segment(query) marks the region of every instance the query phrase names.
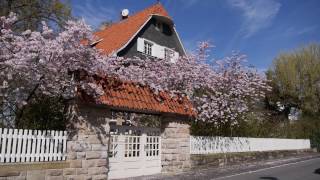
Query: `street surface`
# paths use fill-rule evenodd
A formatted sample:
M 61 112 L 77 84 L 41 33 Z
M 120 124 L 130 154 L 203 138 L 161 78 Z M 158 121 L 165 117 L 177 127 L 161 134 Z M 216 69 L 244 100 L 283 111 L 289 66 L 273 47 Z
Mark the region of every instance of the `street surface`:
M 132 178 L 128 178 L 125 180 L 320 180 L 320 158 L 319 154 L 314 154 L 310 155 L 306 155 L 288 158 L 264 161 L 244 164 L 238 165 L 229 166 L 218 168 L 194 169 L 190 171 L 177 174 L 160 174 L 148 176 L 144 176 Z
M 268 168 L 258 170 L 250 172 L 245 172 L 220 178 L 212 178 L 215 180 L 320 180 L 320 158 L 316 158 L 318 159 L 313 159 L 300 162 L 286 164 Z

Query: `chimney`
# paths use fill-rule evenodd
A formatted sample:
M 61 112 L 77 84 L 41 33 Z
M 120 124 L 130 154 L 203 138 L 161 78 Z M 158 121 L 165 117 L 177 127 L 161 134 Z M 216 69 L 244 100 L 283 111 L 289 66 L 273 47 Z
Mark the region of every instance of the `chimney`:
M 128 18 L 129 14 L 129 10 L 127 9 L 123 9 L 121 12 L 121 19 L 123 20 Z

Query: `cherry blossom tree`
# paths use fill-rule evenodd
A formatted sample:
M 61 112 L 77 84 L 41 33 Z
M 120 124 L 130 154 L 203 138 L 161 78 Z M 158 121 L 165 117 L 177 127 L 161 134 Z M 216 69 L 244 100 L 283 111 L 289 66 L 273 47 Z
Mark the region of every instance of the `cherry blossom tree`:
M 212 46 L 207 42 L 201 42 L 199 46 L 198 52 L 181 58 L 177 62 L 173 63 L 164 59 L 154 59 L 150 58 L 142 59 L 137 58 L 129 59 L 125 59 L 113 61 L 113 66 L 117 67 L 116 75 L 123 79 L 140 82 L 142 84 L 147 84 L 157 92 L 162 91 L 170 92 L 172 96 L 187 97 L 193 102 L 195 109 L 198 113 L 197 120 L 210 122 L 216 125 L 228 123 L 231 126 L 235 126 L 243 119 L 245 114 L 249 111 L 249 107 L 265 96 L 265 92 L 271 89 L 266 83 L 266 79 L 254 69 L 245 66 L 246 56 L 238 53 L 234 53 L 230 56 L 218 61 L 212 65 L 209 60 L 208 51 Z
M 108 89 L 93 78 L 95 74 L 101 77 L 115 77 L 123 80 L 136 82 L 142 85 L 150 86 L 156 94 L 162 90 L 181 98 L 188 98 L 194 105 L 195 109 L 198 113 L 196 120 L 211 122 L 215 124 L 228 123 L 232 126 L 236 125 L 249 110 L 249 106 L 265 96 L 265 91 L 269 89 L 264 78 L 253 69 L 243 66 L 246 56 L 235 53 L 215 64 L 209 63 L 208 52 L 211 46 L 208 42 L 199 43 L 199 48 L 196 53 L 180 58 L 174 63 L 165 59 L 145 58 L 124 58 L 104 56 L 96 49 L 86 45 L 94 40 L 91 30 L 83 21 L 67 21 L 64 31 L 56 34 L 44 24 L 41 32 L 33 31 L 26 31 L 20 34 L 16 34 L 10 29 L 11 25 L 16 19 L 16 15 L 12 14 L 8 17 L 0 17 L 0 66 L 1 70 L 0 79 L 2 83 L 0 91 L 0 102 L 4 108 L 2 114 L 6 115 L 10 112 L 19 110 L 20 113 L 33 97 L 38 94 L 61 98 L 67 100 L 75 97 L 79 89 L 95 97 L 103 94 Z M 86 78 L 78 78 L 83 71 Z M 17 119 L 17 113 L 13 116 Z
M 98 56 L 96 50 L 80 43 L 83 39 L 92 40 L 92 34 L 90 29 L 83 21 L 68 21 L 63 32 L 56 34 L 44 23 L 41 32 L 27 30 L 22 33 L 16 33 L 11 29 L 13 24 L 17 18 L 14 13 L 7 17 L 1 17 L 0 22 L 0 67 L 1 71 L 0 78 L 1 82 L 0 97 L 3 115 L 18 118 L 23 112 L 25 106 L 36 96 L 40 94 L 65 99 L 70 99 L 75 96 L 77 87 L 82 88 L 93 94 L 101 94 L 102 90 L 90 82 L 85 80 L 81 81 L 75 81 L 76 72 L 80 70 L 90 74 L 100 71 L 104 67 L 101 62 L 102 59 Z

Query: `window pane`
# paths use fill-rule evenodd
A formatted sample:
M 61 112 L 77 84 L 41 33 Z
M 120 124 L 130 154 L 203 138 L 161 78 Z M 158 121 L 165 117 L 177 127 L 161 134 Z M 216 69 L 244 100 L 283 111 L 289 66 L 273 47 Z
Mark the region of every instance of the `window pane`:
M 174 53 L 171 49 L 167 49 L 166 47 L 165 52 L 165 59 L 167 60 L 171 60 L 173 57 Z
M 148 55 L 151 55 L 152 53 L 152 44 L 146 41 L 144 43 L 144 53 Z

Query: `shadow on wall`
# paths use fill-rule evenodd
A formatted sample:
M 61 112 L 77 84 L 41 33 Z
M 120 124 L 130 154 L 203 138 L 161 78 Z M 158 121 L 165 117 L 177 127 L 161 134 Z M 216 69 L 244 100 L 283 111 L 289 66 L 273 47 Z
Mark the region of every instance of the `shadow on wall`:
M 320 168 L 316 169 L 314 172 L 315 174 L 319 174 L 320 176 Z
M 260 177 L 260 179 L 267 180 L 280 180 L 278 178 L 274 177 Z

